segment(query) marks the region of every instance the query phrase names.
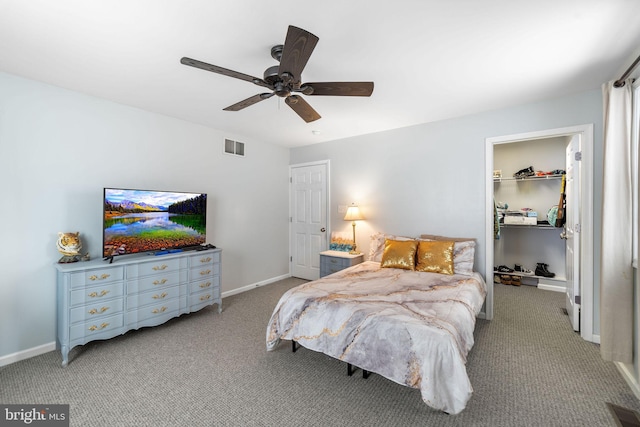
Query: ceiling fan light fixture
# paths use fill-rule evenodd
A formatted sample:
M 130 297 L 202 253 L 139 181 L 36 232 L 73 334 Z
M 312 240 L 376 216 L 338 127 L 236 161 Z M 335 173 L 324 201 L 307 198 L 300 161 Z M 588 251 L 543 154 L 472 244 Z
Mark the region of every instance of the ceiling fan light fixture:
M 289 96 L 291 92 L 289 88 L 282 82 L 276 82 L 275 85 L 274 92 L 277 96 L 281 97 L 285 97 Z

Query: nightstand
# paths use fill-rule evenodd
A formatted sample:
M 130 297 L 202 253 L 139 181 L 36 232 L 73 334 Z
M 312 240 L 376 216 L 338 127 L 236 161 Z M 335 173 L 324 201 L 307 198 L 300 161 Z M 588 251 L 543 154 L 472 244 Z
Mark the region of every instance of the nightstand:
M 347 252 L 328 250 L 329 251 L 320 252 L 320 278 L 339 271 L 349 267 L 363 262 L 364 258 L 364 254 L 351 254 Z

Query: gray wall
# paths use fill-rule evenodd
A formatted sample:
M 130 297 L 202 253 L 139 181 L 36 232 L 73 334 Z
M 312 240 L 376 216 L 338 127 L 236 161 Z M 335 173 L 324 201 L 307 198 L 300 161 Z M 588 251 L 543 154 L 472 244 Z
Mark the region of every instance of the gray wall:
M 60 257 L 55 244 L 58 231 L 79 231 L 86 250 L 94 257 L 100 257 L 102 240 L 102 187 L 114 187 L 201 192 L 208 193 L 207 233 L 209 242 L 223 249 L 222 291 L 229 291 L 288 274 L 288 149 L 245 139 L 186 122 L 128 107 L 6 74 L 0 72 L 0 206 L 3 240 L 0 251 L 0 357 L 55 342 L 55 264 Z M 245 141 L 246 158 L 239 158 L 223 154 L 222 141 L 224 137 Z
M 485 171 L 485 139 L 489 138 L 594 123 L 594 254 L 595 264 L 594 315 L 594 333 L 599 334 L 599 276 L 602 170 L 602 101 L 600 89 L 590 91 L 547 101 L 369 135 L 291 149 L 291 164 L 331 159 L 331 226 L 333 231 L 348 231 L 350 226 L 337 212 L 337 206 L 357 202 L 368 219 L 357 224 L 357 239 L 360 250 L 368 254 L 368 237 L 376 231 L 413 236 L 424 233 L 477 238 L 475 269 L 485 275 L 485 221 L 493 219 L 486 218 L 485 195 L 486 174 L 493 171 Z

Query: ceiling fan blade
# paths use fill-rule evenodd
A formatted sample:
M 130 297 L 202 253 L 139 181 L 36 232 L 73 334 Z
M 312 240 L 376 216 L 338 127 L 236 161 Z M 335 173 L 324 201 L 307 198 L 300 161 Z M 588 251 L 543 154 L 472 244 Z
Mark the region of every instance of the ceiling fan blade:
M 284 99 L 287 105 L 288 105 L 307 123 L 320 119 L 321 117 L 303 98 L 296 95 L 292 95 Z
M 255 104 L 261 101 L 269 98 L 275 94 L 273 93 L 261 93 L 263 94 L 258 94 L 223 109 L 225 111 L 238 111 Z
M 372 82 L 321 82 L 319 83 L 316 82 L 312 83 L 307 83 L 303 84 L 300 91 L 306 95 L 340 96 L 369 96 L 373 93 L 374 83 Z
M 292 81 L 299 82 L 301 74 L 309 59 L 319 39 L 318 37 L 307 31 L 293 26 L 289 26 L 282 53 L 280 60 L 279 70 L 278 74 L 282 77 L 284 73 L 288 73 Z
M 208 71 L 239 79 L 247 81 L 255 84 L 261 86 L 272 89 L 274 88 L 262 79 L 242 73 L 231 70 L 186 57 L 183 57 L 180 62 L 183 64 Z

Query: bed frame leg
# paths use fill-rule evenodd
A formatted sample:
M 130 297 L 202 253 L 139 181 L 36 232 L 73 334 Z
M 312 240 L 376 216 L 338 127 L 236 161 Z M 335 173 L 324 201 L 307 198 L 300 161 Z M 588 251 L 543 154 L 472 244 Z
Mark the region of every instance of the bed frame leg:
M 352 376 L 354 372 L 358 369 L 357 367 L 354 369 L 353 365 L 349 363 L 347 363 L 347 374 L 348 376 Z M 362 375 L 364 379 L 368 379 L 368 376 L 369 378 L 371 372 L 366 370 L 362 369 Z
M 292 345 L 292 352 L 296 352 L 297 348 L 297 342 L 293 340 L 291 341 Z

